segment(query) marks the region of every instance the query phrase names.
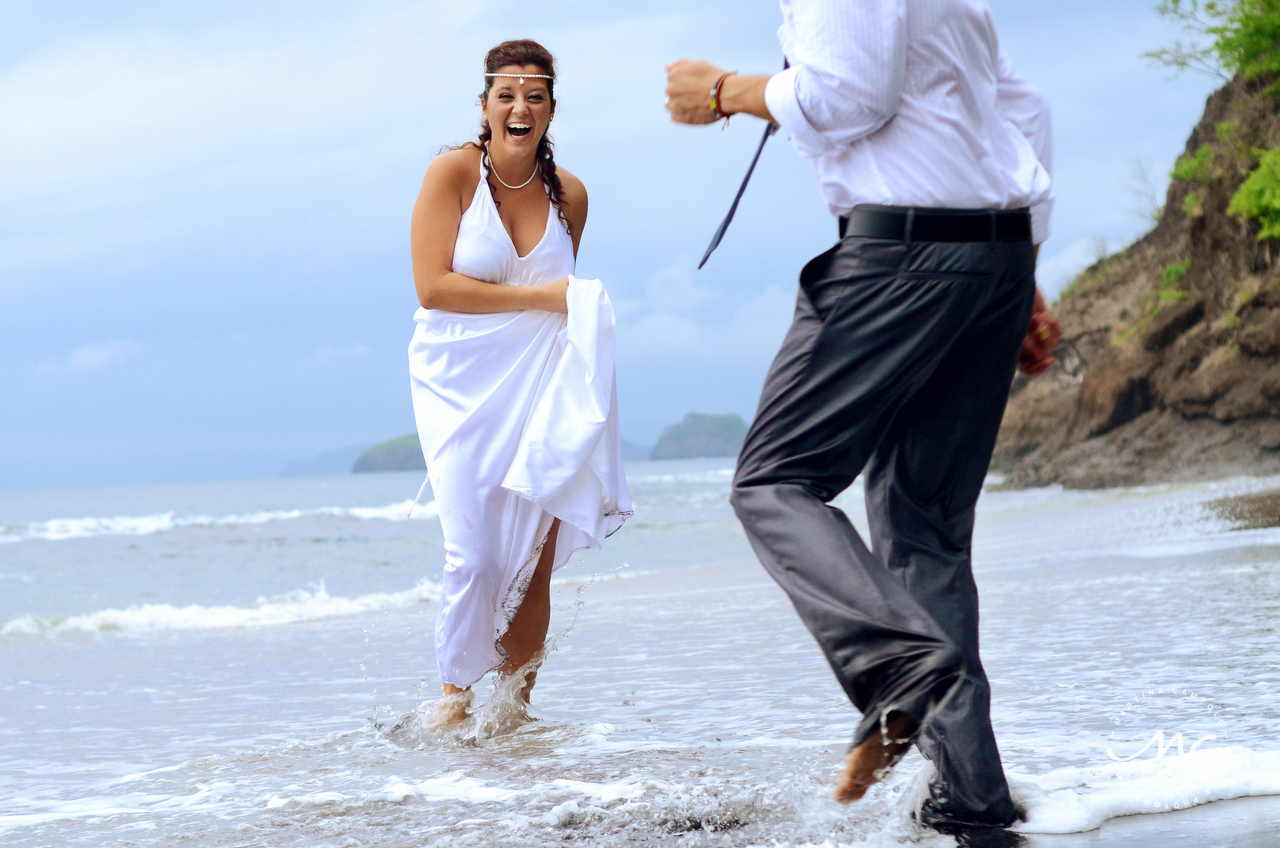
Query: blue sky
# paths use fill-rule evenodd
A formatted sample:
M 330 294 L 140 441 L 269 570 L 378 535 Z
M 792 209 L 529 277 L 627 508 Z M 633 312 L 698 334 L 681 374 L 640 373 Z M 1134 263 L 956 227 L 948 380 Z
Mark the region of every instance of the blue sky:
M 584 179 L 592 199 L 578 273 L 606 281 L 620 316 L 619 387 L 624 436 L 646 444 L 688 411 L 751 413 L 767 364 L 789 322 L 798 267 L 835 237 L 806 165 L 783 138 L 772 140 L 731 231 L 704 271 L 693 270 L 741 175 L 758 135 L 758 124 L 740 118 L 726 130 L 673 127 L 662 108 L 663 62 L 700 55 L 739 71 L 769 71 L 779 65 L 776 4 L 735 0 L 599 2 L 225 2 L 0 2 L 0 309 L 0 488 L 271 476 L 285 463 L 341 446 L 369 444 L 413 429 L 405 357 L 415 305 L 407 245 L 408 216 L 423 172 L 436 150 L 474 135 L 483 51 L 505 37 L 537 37 L 559 56 L 557 161 Z M 1160 191 L 1215 81 L 1149 66 L 1138 55 L 1174 37 L 1147 3 L 1092 0 L 993 0 L 1005 53 L 1048 97 L 1054 108 L 1056 212 L 1041 264 L 1041 284 L 1055 291 L 1104 244 L 1117 248 L 1145 230 L 1134 171 L 1144 165 Z

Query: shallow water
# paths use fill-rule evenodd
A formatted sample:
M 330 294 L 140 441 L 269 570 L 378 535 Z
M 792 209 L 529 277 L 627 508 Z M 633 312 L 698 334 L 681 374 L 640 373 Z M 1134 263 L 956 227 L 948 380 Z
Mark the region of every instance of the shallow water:
M 552 627 L 557 636 L 535 692 L 535 720 L 503 734 L 441 739 L 414 726 L 416 712 L 438 692 L 430 638 L 442 549 L 430 507 L 402 517 L 419 481 L 397 474 L 177 486 L 0 493 L 0 640 L 0 842 L 6 845 L 597 845 L 952 844 L 914 828 L 907 814 L 928 766 L 913 754 L 863 802 L 846 809 L 828 801 L 828 787 L 857 719 L 786 600 L 751 556 L 727 503 L 729 468 L 725 461 L 635 463 L 629 473 L 638 513 L 600 555 L 580 556 L 559 574 Z M 1143 832 L 1185 833 L 1213 820 L 1263 840 L 1280 835 L 1280 813 L 1265 801 L 1200 806 L 1215 799 L 1280 793 L 1280 636 L 1280 531 L 1234 529 L 1205 504 L 1218 498 L 1276 487 L 1274 478 L 1103 492 L 987 492 L 981 503 L 974 557 L 983 599 L 983 644 L 1003 758 L 1032 834 L 1097 831 L 1074 837 L 1031 836 L 1036 844 L 1128 844 Z M 839 501 L 863 527 L 860 493 L 852 489 Z M 1192 806 L 1191 813 L 1113 818 Z

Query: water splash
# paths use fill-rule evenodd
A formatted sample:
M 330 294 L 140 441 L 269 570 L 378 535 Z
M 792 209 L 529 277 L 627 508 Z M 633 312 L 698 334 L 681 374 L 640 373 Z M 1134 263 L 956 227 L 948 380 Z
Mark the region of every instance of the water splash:
M 473 746 L 514 734 L 526 725 L 541 720 L 533 714 L 524 694 L 529 676 L 535 675 L 546 659 L 548 650 L 544 647 L 514 674 L 493 674 L 491 692 L 484 701 L 477 702 L 474 688 L 469 688 L 459 693 L 443 695 L 436 699 L 421 701 L 390 728 L 371 718 L 374 728 L 390 741 L 402 747 Z

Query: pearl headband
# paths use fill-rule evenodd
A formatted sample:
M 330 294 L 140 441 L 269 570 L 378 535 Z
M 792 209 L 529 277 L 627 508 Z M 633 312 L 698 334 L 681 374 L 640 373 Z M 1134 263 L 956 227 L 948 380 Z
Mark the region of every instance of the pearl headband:
M 517 78 L 520 84 L 523 84 L 526 78 L 533 78 L 550 80 L 554 80 L 553 76 L 542 74 L 521 74 L 499 73 L 486 73 L 484 77 L 496 77 Z

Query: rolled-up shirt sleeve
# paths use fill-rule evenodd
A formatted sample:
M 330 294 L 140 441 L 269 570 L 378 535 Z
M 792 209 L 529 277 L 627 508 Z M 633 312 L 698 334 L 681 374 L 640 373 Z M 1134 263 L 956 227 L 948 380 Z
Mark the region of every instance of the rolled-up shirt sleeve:
M 1018 74 L 1009 60 L 1001 52 L 998 61 L 997 94 L 1000 106 L 1006 119 L 1027 139 L 1046 175 L 1052 177 L 1052 126 L 1050 109 L 1044 97 Z M 1033 241 L 1038 245 L 1048 238 L 1050 216 L 1053 202 L 1051 197 L 1031 206 Z
M 764 95 L 770 112 L 802 155 L 813 156 L 846 146 L 879 130 L 898 112 L 906 64 L 906 0 L 860 0 L 856 2 L 833 2 L 829 0 L 792 0 L 789 4 L 791 34 L 788 58 L 792 66 L 769 79 Z

